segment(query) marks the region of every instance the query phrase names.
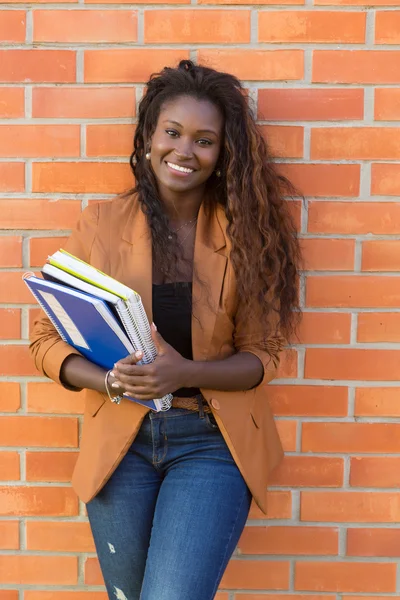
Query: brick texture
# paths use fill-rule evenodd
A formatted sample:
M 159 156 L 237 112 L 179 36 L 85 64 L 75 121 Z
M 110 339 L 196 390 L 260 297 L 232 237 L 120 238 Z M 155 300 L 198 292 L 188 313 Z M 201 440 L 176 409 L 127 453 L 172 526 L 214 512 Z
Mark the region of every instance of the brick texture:
M 400 257 L 400 0 L 99 0 L 3 0 L 0 15 L 0 600 L 107 600 L 86 514 L 69 484 L 77 457 L 84 404 L 83 393 L 71 393 L 38 376 L 28 352 L 28 333 L 39 310 L 20 277 L 27 270 L 38 271 L 48 255 L 63 245 L 85 205 L 106 200 L 133 185 L 128 163 L 143 85 L 152 73 L 191 56 L 202 63 L 231 72 L 244 81 L 262 132 L 281 173 L 291 178 L 300 193 L 290 201 L 305 257 L 301 296 L 305 315 L 291 347 L 284 351 L 277 380 L 270 385 L 268 397 L 287 455 L 272 475 L 267 516 L 253 504 L 247 524 L 215 600 L 386 600 L 399 597 L 400 443 Z

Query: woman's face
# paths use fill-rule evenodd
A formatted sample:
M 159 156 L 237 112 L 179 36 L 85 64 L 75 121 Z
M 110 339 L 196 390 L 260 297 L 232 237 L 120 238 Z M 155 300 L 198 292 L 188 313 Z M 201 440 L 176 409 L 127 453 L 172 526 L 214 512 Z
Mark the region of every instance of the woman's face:
M 191 191 L 203 186 L 215 170 L 220 152 L 222 140 L 223 119 L 218 107 L 206 100 L 198 100 L 192 97 L 180 96 L 164 104 L 161 109 L 157 125 L 150 144 L 151 150 L 151 165 L 157 179 L 160 193 L 169 191 L 179 193 Z

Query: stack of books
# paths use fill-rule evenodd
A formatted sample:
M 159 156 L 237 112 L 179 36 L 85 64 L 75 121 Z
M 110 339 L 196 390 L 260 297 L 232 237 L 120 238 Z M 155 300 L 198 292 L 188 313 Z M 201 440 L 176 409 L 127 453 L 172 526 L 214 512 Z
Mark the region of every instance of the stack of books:
M 53 324 L 63 340 L 75 348 L 90 361 L 106 369 L 112 369 L 114 364 L 128 355 L 140 350 L 143 354 L 142 365 L 155 361 L 157 353 L 151 334 L 150 326 L 140 296 L 135 291 L 63 250 L 59 250 L 49 257 L 42 270 L 43 279 L 31 273 L 24 274 L 23 279 L 26 284 Z M 124 393 L 125 398 L 141 403 L 155 411 L 169 410 L 173 398 L 171 394 L 149 402 L 140 401 Z

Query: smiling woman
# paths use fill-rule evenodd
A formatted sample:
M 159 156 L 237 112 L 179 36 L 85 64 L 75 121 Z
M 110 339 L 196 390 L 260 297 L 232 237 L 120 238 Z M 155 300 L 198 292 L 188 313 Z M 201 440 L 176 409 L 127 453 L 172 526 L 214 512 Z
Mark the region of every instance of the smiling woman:
M 137 185 L 123 196 L 85 209 L 76 230 L 66 244 L 66 250 L 140 292 L 148 317 L 154 321 L 152 332 L 159 355 L 150 365 L 142 365 L 138 353 L 120 360 L 109 374 L 71 350 L 44 316 L 35 323 L 31 347 L 38 369 L 71 390 L 87 388 L 87 403 L 80 453 L 72 483 L 86 506 L 109 598 L 136 600 L 212 600 L 246 522 L 252 496 L 262 510 L 266 510 L 266 490 L 269 474 L 282 457 L 282 447 L 268 403 L 268 383 L 275 377 L 282 348 L 293 327 L 297 299 L 298 245 L 283 195 L 291 185 L 276 173 L 239 81 L 231 75 L 182 61 L 177 68 L 167 68 L 151 78 L 141 103 L 130 163 Z M 143 401 L 173 393 L 172 409 L 164 413 L 150 413 L 147 408 L 124 398 L 119 405 L 104 399 L 105 392 L 117 396 L 125 392 Z

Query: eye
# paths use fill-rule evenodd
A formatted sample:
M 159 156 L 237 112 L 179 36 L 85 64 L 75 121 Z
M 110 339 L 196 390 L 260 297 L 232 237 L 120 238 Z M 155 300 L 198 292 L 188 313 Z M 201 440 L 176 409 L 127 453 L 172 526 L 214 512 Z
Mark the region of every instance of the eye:
M 165 130 L 165 132 L 171 137 L 176 137 L 178 136 L 178 132 L 176 130 L 170 129 Z
M 212 145 L 212 141 L 208 139 L 204 138 L 203 138 L 199 140 L 198 139 L 198 144 L 204 146 L 208 146 Z

